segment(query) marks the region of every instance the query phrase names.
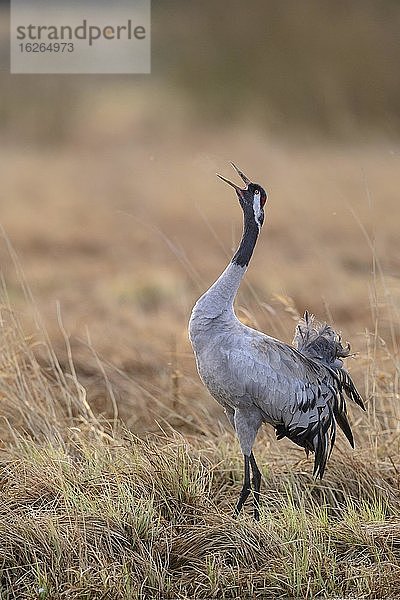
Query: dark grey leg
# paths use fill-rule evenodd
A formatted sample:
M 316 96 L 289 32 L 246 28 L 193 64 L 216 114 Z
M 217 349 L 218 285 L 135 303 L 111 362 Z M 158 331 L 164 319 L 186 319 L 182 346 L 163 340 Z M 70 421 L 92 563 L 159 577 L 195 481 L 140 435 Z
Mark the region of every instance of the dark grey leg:
M 250 493 L 250 460 L 249 456 L 244 455 L 244 481 L 243 485 L 238 502 L 236 506 L 235 512 L 236 516 L 239 514 L 242 508 Z
M 255 460 L 253 452 L 252 451 L 250 457 L 250 461 L 253 477 L 252 482 L 254 490 L 254 519 L 258 522 L 260 518 L 259 514 L 260 498 L 260 492 L 261 480 L 262 476 L 260 471 Z

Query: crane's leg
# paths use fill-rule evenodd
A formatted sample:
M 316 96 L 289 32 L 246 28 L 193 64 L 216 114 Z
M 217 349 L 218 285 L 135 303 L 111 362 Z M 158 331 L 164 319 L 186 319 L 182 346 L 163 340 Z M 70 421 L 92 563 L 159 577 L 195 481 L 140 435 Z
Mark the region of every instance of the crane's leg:
M 236 508 L 236 515 L 238 515 L 249 495 L 251 490 L 250 477 L 250 463 L 253 473 L 254 499 L 254 518 L 259 521 L 259 498 L 260 492 L 261 474 L 257 466 L 252 450 L 253 445 L 259 428 L 262 422 L 262 416 L 259 410 L 253 406 L 237 409 L 234 411 L 234 424 L 244 458 L 244 465 L 245 469 L 243 486 L 239 498 Z
M 253 486 L 256 479 L 254 471 L 254 465 L 258 472 L 258 469 L 252 452 L 249 458 L 244 454 L 245 466 L 245 475 L 243 487 L 238 501 L 235 510 L 235 516 L 237 516 L 240 512 L 251 491 L 250 484 L 250 475 L 249 460 L 250 460 L 253 472 Z M 235 430 L 235 417 L 234 419 L 235 411 L 226 406 L 225 412 L 233 429 Z M 260 520 L 256 516 L 256 511 L 254 511 L 254 516 L 256 520 Z M 260 479 L 261 481 L 261 474 Z
M 257 465 L 253 452 L 251 452 L 250 457 L 250 461 L 253 477 L 252 481 L 254 492 L 254 519 L 259 522 L 260 517 L 259 513 L 260 501 L 260 495 L 261 477 L 262 479 L 261 473 Z
M 236 516 L 239 514 L 251 491 L 250 484 L 250 460 L 249 456 L 244 455 L 244 481 L 243 485 L 235 511 Z

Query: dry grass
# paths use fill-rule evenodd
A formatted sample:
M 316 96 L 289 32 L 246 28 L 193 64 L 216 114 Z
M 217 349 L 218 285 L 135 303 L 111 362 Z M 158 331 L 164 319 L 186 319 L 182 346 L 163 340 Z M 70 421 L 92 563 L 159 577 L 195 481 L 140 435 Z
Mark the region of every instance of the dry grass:
M 1 598 L 52 598 L 334 597 L 388 597 L 399 595 L 399 356 L 398 147 L 384 142 L 362 147 L 312 146 L 293 142 L 282 144 L 251 129 L 198 129 L 184 120 L 185 111 L 174 96 L 138 91 L 133 99 L 117 87 L 90 99 L 81 119 L 70 134 L 71 142 L 56 149 L 12 143 L 1 152 L 2 224 L 18 254 L 35 297 L 33 302 L 5 242 L 0 251 L 7 292 L 3 291 L 0 334 L 1 468 L 0 546 Z M 271 191 L 266 224 L 237 305 L 241 318 L 287 341 L 292 337 L 295 315 L 307 308 L 337 325 L 359 356 L 349 366 L 368 403 L 368 414 L 350 411 L 357 447 L 353 454 L 340 439 L 322 484 L 312 481 L 311 464 L 295 446 L 277 441 L 266 427 L 254 449 L 263 468 L 263 511 L 260 524 L 254 524 L 248 512 L 235 523 L 231 515 L 243 476 L 240 452 L 219 408 L 198 381 L 185 326 L 194 300 L 221 271 L 240 235 L 240 213 L 229 190 L 213 176 L 216 170 L 225 173 L 230 158 Z
M 147 130 L 132 143 L 129 130 L 115 139 L 97 123 L 96 145 L 88 122 L 88 139 L 56 151 L 11 149 L 1 155 L 0 168 L 3 190 L 2 223 L 20 257 L 59 360 L 65 366 L 68 361 L 55 310 L 58 301 L 81 381 L 87 390 L 93 410 L 114 419 L 114 408 L 92 347 L 107 364 L 106 371 L 113 388 L 121 418 L 135 432 L 154 430 L 155 419 L 165 418 L 175 427 L 193 434 L 224 419 L 217 405 L 204 391 L 196 375 L 192 355 L 187 339 L 186 325 L 194 300 L 220 273 L 240 235 L 241 212 L 228 188 L 214 176 L 215 171 L 228 172 L 227 158 L 233 158 L 271 191 L 265 227 L 238 302 L 239 315 L 256 326 L 289 342 L 294 328 L 293 314 L 307 309 L 335 324 L 363 357 L 350 365 L 358 385 L 363 389 L 366 369 L 375 369 L 372 350 L 367 348 L 365 330 L 377 331 L 395 353 L 398 341 L 397 315 L 394 308 L 399 301 L 398 271 L 400 264 L 398 250 L 397 149 L 390 144 L 356 148 L 321 146 L 306 148 L 272 142 L 254 133 L 186 130 L 191 143 L 176 138 L 172 144 L 166 131 L 153 140 Z M 0 249 L 2 265 L 11 301 L 30 333 L 29 312 L 7 253 Z M 388 355 L 376 375 L 390 379 L 394 368 Z M 92 111 L 102 114 L 109 104 L 104 100 Z M 289 297 L 294 310 L 286 310 Z
M 395 399 L 374 375 L 368 385 L 375 385 L 374 407 L 364 419 L 366 427 L 357 429 L 358 447 L 355 453 L 339 443 L 322 484 L 312 481 L 309 464 L 293 447 L 280 444 L 278 449 L 267 432 L 256 449 L 264 465 L 263 508 L 259 525 L 246 515 L 235 521 L 231 515 L 241 478 L 241 459 L 231 434 L 217 435 L 211 430 L 186 437 L 167 427 L 157 435 L 138 438 L 119 423 L 107 424 L 92 413 L 71 361 L 68 369 L 61 369 L 41 327 L 33 339 L 26 339 L 4 293 L 1 332 L 0 389 L 3 416 L 3 441 L 0 459 L 1 484 L 0 536 L 1 598 L 135 598 L 338 597 L 392 597 L 399 594 L 400 551 L 398 433 Z M 43 369 L 38 360 L 37 344 L 40 357 L 47 356 L 47 367 Z M 396 423 L 388 430 L 385 424 L 392 417 Z M 291 450 L 288 461 L 281 449 Z
M 153 6 L 153 75 L 149 77 L 65 77 L 0 75 L 2 86 L 0 170 L 2 225 L 24 268 L 28 287 L 6 238 L 0 245 L 2 286 L 0 309 L 0 600 L 247 598 L 400 598 L 399 275 L 399 141 L 398 28 L 400 9 L 393 1 L 355 0 L 349 3 L 275 1 L 254 3 L 254 11 L 240 1 L 194 4 L 178 0 Z M 230 190 L 214 177 L 216 171 L 228 174 L 231 159 L 270 191 L 265 227 L 236 306 L 241 319 L 284 340 L 291 341 L 295 317 L 306 308 L 335 325 L 351 342 L 357 358 L 348 365 L 367 405 L 367 414 L 349 408 L 357 446 L 354 453 L 339 439 L 322 483 L 311 480 L 312 461 L 287 440 L 277 443 L 268 427 L 258 436 L 255 452 L 263 471 L 261 522 L 253 523 L 249 506 L 237 522 L 231 517 L 242 479 L 242 458 L 222 412 L 199 382 L 185 328 L 194 300 L 220 273 L 240 237 L 241 215 Z M 315 142 L 319 134 L 348 144 Z M 0 34 L 8 30 L 8 19 L 1 15 Z
M 353 454 L 340 439 L 322 484 L 311 480 L 311 464 L 295 446 L 277 442 L 266 428 L 255 448 L 264 472 L 262 522 L 254 523 L 249 512 L 235 522 L 231 514 L 241 484 L 242 463 L 237 443 L 194 375 L 191 355 L 183 336 L 188 308 L 197 292 L 192 277 L 194 269 L 214 271 L 223 258 L 219 245 L 202 247 L 195 225 L 200 216 L 180 204 L 179 191 L 174 198 L 172 216 L 162 205 L 146 207 L 171 233 L 167 243 L 192 273 L 182 282 L 181 261 L 166 269 L 169 259 L 161 256 L 157 233 L 146 239 L 140 228 L 131 233 L 122 225 L 114 235 L 119 273 L 112 269 L 114 251 L 102 234 L 110 228 L 110 218 L 119 219 L 100 198 L 86 233 L 75 223 L 77 240 L 69 243 L 61 273 L 55 272 L 48 255 L 57 250 L 56 234 L 67 242 L 73 234 L 65 217 L 85 208 L 77 195 L 72 200 L 62 186 L 55 215 L 44 197 L 39 200 L 54 220 L 53 230 L 32 210 L 29 235 L 21 251 L 51 328 L 48 337 L 12 251 L 6 244 L 3 253 L 10 290 L 3 288 L 1 317 L 0 392 L 3 418 L 2 422 L 0 538 L 1 598 L 117 598 L 356 597 L 392 597 L 400 594 L 400 533 L 398 368 L 397 343 L 399 324 L 392 304 L 394 285 L 389 288 L 376 252 L 372 255 L 376 276 L 360 275 L 361 287 L 337 265 L 338 237 L 351 257 L 360 251 L 339 227 L 332 242 L 322 230 L 310 244 L 317 246 L 325 235 L 325 252 L 335 259 L 332 280 L 346 282 L 349 317 L 343 311 L 341 321 L 356 337 L 360 354 L 352 369 L 368 400 L 368 415 L 351 411 L 358 448 Z M 256 259 L 253 273 L 260 279 L 244 290 L 240 303 L 241 316 L 288 338 L 302 296 L 318 303 L 314 289 L 299 287 L 295 301 L 282 292 L 281 297 L 265 306 L 257 298 L 265 295 L 262 271 Z M 288 241 L 275 236 L 272 223 L 272 240 L 279 250 L 269 246 L 279 264 L 267 258 L 266 270 L 290 281 L 293 264 L 284 265 L 278 251 L 295 253 L 297 230 Z M 192 223 L 187 259 L 174 237 L 187 240 L 179 214 Z M 371 316 L 356 305 L 368 280 L 371 289 Z M 50 304 L 66 294 L 53 325 L 43 301 L 46 296 Z M 90 329 L 83 328 L 79 307 L 84 292 L 94 314 L 84 313 Z M 226 215 L 205 201 L 222 232 L 226 226 Z M 146 248 L 147 281 L 127 274 L 139 268 Z M 9 205 L 8 228 L 19 246 L 18 224 Z M 72 319 L 77 319 L 80 341 L 66 333 Z M 318 272 L 330 298 L 330 281 L 320 276 L 326 263 L 322 256 Z M 363 319 L 377 330 L 360 336 Z M 201 235 L 214 239 L 207 221 Z M 315 206 L 307 217 L 317 219 Z M 155 273 L 148 266 L 160 260 Z M 275 220 L 289 218 L 286 211 Z M 194 258 L 202 248 L 201 261 Z M 60 172 L 52 175 L 59 183 Z

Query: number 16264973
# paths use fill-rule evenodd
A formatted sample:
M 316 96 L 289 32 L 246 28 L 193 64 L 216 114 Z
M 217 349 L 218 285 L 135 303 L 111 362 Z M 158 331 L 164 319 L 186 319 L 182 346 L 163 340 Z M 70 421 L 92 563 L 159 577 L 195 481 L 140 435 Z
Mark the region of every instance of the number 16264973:
M 19 44 L 19 48 L 21 52 L 32 53 L 56 53 L 73 52 L 75 48 L 73 42 L 54 42 L 50 43 L 40 42 L 25 42 Z

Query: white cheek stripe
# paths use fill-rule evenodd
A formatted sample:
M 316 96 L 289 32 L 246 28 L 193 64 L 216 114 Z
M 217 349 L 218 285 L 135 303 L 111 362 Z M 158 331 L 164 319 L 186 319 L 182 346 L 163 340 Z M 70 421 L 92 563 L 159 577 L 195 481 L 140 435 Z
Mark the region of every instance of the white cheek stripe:
M 260 229 L 261 225 L 260 221 L 261 213 L 261 206 L 260 202 L 261 198 L 260 191 L 259 194 L 255 193 L 253 199 L 253 208 L 255 219 Z

